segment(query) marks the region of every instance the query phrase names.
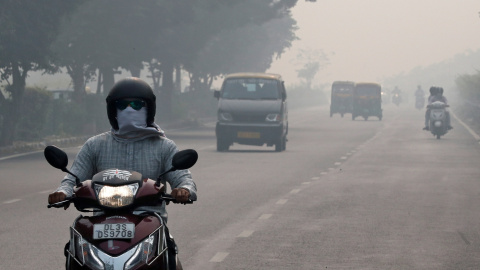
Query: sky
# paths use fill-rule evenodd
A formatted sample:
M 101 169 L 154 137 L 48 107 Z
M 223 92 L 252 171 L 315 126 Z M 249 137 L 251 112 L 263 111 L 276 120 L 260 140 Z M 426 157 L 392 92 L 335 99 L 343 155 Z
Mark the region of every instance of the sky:
M 299 82 L 296 71 L 302 67 L 296 56 L 301 49 L 313 54 L 323 52 L 329 59 L 315 77 L 314 84 L 330 83 L 336 80 L 369 81 L 381 82 L 383 78 L 405 72 L 419 66 L 426 66 L 449 59 L 457 54 L 470 50 L 475 51 L 480 49 L 480 0 L 474 0 L 319 0 L 313 3 L 299 0 L 297 5 L 291 10 L 299 28 L 296 33 L 300 40 L 294 41 L 292 47 L 285 52 L 280 59 L 274 61 L 268 72 L 280 73 L 287 84 Z

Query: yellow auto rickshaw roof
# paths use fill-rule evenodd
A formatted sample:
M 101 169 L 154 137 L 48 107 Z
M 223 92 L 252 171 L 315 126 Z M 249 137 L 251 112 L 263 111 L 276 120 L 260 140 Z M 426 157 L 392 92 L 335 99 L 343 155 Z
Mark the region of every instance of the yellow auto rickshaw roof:
M 371 82 L 358 82 L 357 81 L 356 86 L 371 86 L 381 88 L 381 85 L 379 83 Z
M 225 79 L 238 78 L 254 78 L 269 79 L 282 80 L 281 75 L 277 74 L 269 73 L 261 73 L 247 72 L 244 72 L 240 73 L 235 73 L 229 74 L 225 76 Z
M 335 81 L 331 84 L 334 85 L 355 85 L 355 82 L 351 81 Z

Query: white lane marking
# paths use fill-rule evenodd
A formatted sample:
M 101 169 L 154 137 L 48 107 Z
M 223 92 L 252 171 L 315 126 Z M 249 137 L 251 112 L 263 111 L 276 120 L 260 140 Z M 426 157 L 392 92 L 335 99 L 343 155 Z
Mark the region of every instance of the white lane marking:
M 3 202 L 3 204 L 9 204 L 20 201 L 22 199 L 14 199 L 7 201 Z
M 335 170 L 335 168 L 328 168 L 329 171 L 331 171 Z
M 328 174 L 328 172 L 322 172 L 319 174 L 324 175 Z
M 281 199 L 277 201 L 276 204 L 282 205 L 286 203 L 288 200 L 286 199 Z
M 337 166 L 341 165 L 341 162 L 335 162 L 334 165 Z
M 454 111 L 450 111 L 450 112 L 459 123 L 466 128 L 469 133 L 480 143 L 480 135 L 479 135 L 474 131 L 466 124 L 456 116 L 453 112 Z
M 358 152 L 355 150 L 350 151 L 353 153 L 354 153 Z
M 38 192 L 40 194 L 50 193 L 54 191 L 51 190 L 46 190 Z
M 292 189 L 294 190 L 290 191 L 290 193 L 295 194 L 300 192 L 300 189 Z
M 264 214 L 259 217 L 260 220 L 264 220 L 268 219 L 273 215 L 271 214 Z
M 312 182 L 303 182 L 302 185 L 307 185 L 311 183 Z
M 312 177 L 311 180 L 316 180 L 320 179 L 320 177 Z
M 245 237 L 245 238 L 250 236 L 252 235 L 254 231 L 252 230 L 246 230 L 242 232 L 242 233 L 237 236 L 238 237 Z
M 353 153 L 349 152 L 346 154 L 347 156 L 352 155 L 352 154 Z
M 347 158 L 346 156 L 343 156 L 339 159 L 344 160 L 348 159 Z
M 0 162 L 1 161 L 13 158 L 20 157 L 28 155 L 37 153 L 42 152 L 44 151 L 42 150 L 40 151 L 35 151 L 26 153 L 16 154 L 0 158 Z
M 230 254 L 227 252 L 217 252 L 214 257 L 213 256 L 210 260 L 210 262 L 221 262 Z

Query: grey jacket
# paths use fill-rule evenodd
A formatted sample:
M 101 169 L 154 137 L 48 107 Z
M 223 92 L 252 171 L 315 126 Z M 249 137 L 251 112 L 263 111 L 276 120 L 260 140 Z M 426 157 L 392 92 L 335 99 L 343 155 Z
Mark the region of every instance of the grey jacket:
M 94 174 L 107 169 L 114 169 L 131 170 L 136 171 L 142 174 L 144 178 L 148 178 L 156 180 L 159 175 L 170 168 L 173 155 L 178 151 L 175 143 L 171 140 L 165 137 L 159 136 L 150 137 L 139 141 L 129 142 L 117 141 L 110 131 L 92 137 L 86 141 L 77 155 L 71 167 L 70 171 L 84 181 L 92 178 Z M 171 188 L 185 188 L 189 190 L 190 194 L 190 199 L 196 200 L 196 186 L 192 178 L 189 170 L 180 170 L 169 173 L 162 177 L 164 182 L 168 182 Z M 63 192 L 68 196 L 72 195 L 75 184 L 75 180 L 71 175 L 67 174 L 56 191 Z M 165 208 L 165 204 L 157 207 L 144 207 L 143 210 L 150 210 L 158 212 L 167 222 L 167 214 Z

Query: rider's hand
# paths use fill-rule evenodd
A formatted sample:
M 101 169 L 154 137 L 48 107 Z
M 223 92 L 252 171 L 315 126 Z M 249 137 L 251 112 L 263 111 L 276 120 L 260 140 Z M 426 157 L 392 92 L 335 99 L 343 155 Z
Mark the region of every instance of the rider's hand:
M 186 202 L 188 201 L 190 196 L 190 192 L 187 189 L 183 188 L 174 188 L 171 193 L 172 197 L 176 199 L 179 202 Z
M 66 194 L 62 192 L 55 192 L 50 194 L 49 193 L 48 202 L 50 204 L 52 204 L 60 202 L 66 200 Z M 69 204 L 66 204 L 64 207 L 64 209 L 67 209 L 69 206 Z

